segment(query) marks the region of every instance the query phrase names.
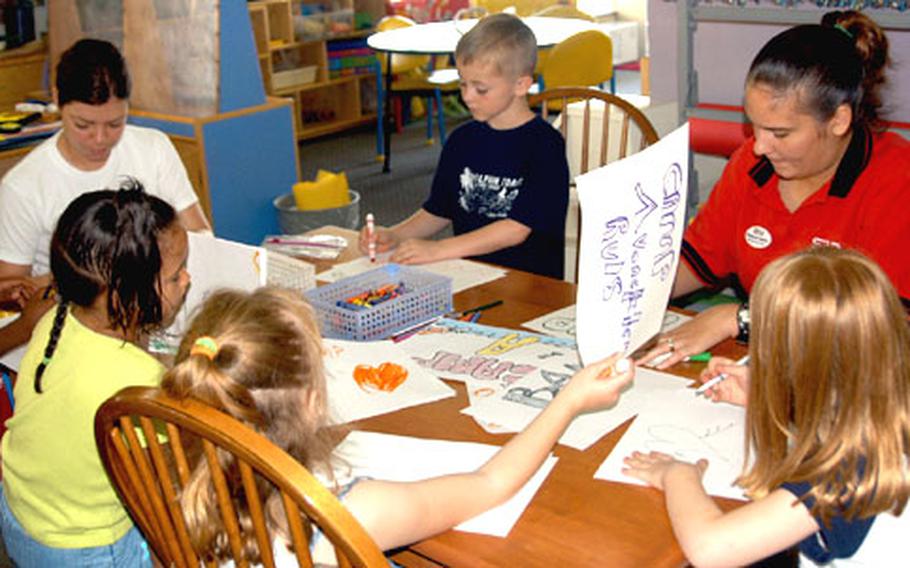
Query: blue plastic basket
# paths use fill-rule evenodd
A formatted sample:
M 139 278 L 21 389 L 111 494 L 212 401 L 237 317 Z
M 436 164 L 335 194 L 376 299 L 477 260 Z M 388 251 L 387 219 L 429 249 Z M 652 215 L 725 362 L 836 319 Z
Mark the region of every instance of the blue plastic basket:
M 307 291 L 305 295 L 313 306 L 319 320 L 323 337 L 356 340 L 376 340 L 385 339 L 399 331 L 452 310 L 452 283 L 450 278 L 407 266 L 388 264 L 374 270 Z M 387 284 L 403 284 L 407 291 L 398 297 L 359 311 L 340 307 L 336 303 L 369 290 L 375 289 Z

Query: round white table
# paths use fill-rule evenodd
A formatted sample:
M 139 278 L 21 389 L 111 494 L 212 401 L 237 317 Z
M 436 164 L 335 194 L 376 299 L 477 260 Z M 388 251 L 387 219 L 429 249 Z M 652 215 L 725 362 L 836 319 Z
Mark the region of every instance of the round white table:
M 474 19 L 466 19 L 422 24 L 378 32 L 366 38 L 368 46 L 375 50 L 389 53 L 410 54 L 441 55 L 454 53 L 459 39 L 480 20 Z M 527 17 L 521 19 L 534 33 L 538 47 L 544 48 L 552 46 L 580 32 L 599 28 L 596 23 L 578 19 L 543 17 Z M 384 110 L 383 115 L 379 120 L 389 120 L 391 111 L 391 99 L 388 95 L 392 85 L 391 63 L 392 57 L 388 57 L 384 80 L 385 85 Z M 380 125 L 384 133 L 384 159 L 383 172 L 390 172 L 390 155 L 391 125 Z

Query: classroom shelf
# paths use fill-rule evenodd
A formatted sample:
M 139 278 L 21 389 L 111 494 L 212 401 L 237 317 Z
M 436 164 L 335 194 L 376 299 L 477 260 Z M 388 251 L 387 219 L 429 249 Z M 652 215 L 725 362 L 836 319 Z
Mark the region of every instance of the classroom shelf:
M 294 107 L 296 137 L 300 140 L 326 135 L 374 121 L 376 116 L 373 96 L 367 96 L 366 91 L 376 91 L 376 73 L 364 72 L 336 78 L 331 77 L 330 64 L 333 49 L 353 41 L 363 40 L 370 34 L 370 30 L 332 32 L 333 27 L 348 27 L 347 16 L 353 26 L 353 0 L 334 0 L 331 11 L 322 11 L 326 6 L 315 7 L 319 0 L 259 0 L 248 3 L 262 77 L 265 89 L 270 94 L 291 99 Z M 312 37 L 313 26 L 324 26 L 325 34 Z M 310 9 L 316 9 L 316 13 L 306 14 Z

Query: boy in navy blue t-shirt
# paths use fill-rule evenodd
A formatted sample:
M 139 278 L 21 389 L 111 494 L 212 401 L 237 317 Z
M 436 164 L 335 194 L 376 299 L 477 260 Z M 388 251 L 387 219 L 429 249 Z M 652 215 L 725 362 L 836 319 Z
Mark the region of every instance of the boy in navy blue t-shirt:
M 531 111 L 525 97 L 532 83 L 537 50 L 533 32 L 515 16 L 498 14 L 483 19 L 459 41 L 455 56 L 461 82 L 461 94 L 474 119 L 453 132 L 443 149 L 430 194 L 423 207 L 402 223 L 390 228 L 376 228 L 375 237 L 378 252 L 394 249 L 391 261 L 406 264 L 420 264 L 447 259 L 465 257 L 558 278 L 563 277 L 565 220 L 568 201 L 569 174 L 565 154 L 565 142 L 557 131 Z M 451 223 L 454 237 L 441 240 L 427 240 Z M 368 234 L 365 228 L 360 235 L 361 250 L 368 250 Z

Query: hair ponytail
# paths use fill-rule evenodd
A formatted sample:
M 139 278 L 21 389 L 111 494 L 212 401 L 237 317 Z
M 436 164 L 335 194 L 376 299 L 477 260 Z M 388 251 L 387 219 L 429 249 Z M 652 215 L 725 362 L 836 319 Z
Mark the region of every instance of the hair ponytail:
M 162 378 L 161 389 L 177 399 L 192 397 L 230 415 L 255 429 L 312 471 L 333 482 L 332 453 L 337 440 L 327 426 L 329 421 L 321 342 L 318 325 L 306 301 L 293 291 L 264 288 L 251 294 L 229 290 L 214 292 L 195 315 L 179 347 L 175 365 Z M 219 560 L 229 558 L 227 533 L 217 507 L 217 498 L 210 483 L 211 473 L 205 459 L 191 459 L 192 474 L 180 497 L 190 538 L 196 548 Z M 281 534 L 287 534 L 280 495 L 272 485 L 263 483 L 257 488 L 265 506 L 269 527 Z M 245 489 L 239 483 L 231 489 L 236 492 L 235 505 L 242 527 L 250 522 L 249 506 L 243 497 Z M 245 531 L 243 545 L 249 563 L 260 563 L 252 531 Z M 238 465 L 232 458 L 218 454 L 228 479 L 239 479 Z
M 852 10 L 845 11 L 833 11 L 825 14 L 822 19 L 822 26 L 835 28 L 849 35 L 862 62 L 863 70 L 862 88 L 863 93 L 857 109 L 859 116 L 854 121 L 879 126 L 881 121 L 879 112 L 883 105 L 881 89 L 886 80 L 885 68 L 890 65 L 889 44 L 886 36 L 881 27 L 863 13 Z
M 41 394 L 43 390 L 41 383 L 44 372 L 54 353 L 61 333 L 63 328 L 68 310 L 68 301 L 61 300 L 57 307 L 52 328 L 44 352 L 43 359 L 36 369 L 34 381 L 34 388 L 37 394 Z

